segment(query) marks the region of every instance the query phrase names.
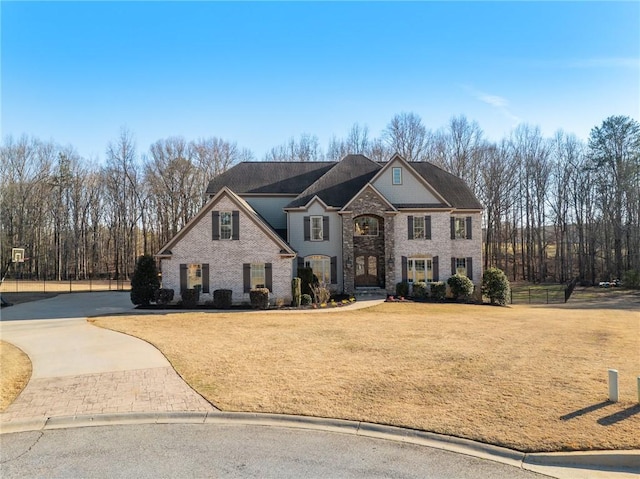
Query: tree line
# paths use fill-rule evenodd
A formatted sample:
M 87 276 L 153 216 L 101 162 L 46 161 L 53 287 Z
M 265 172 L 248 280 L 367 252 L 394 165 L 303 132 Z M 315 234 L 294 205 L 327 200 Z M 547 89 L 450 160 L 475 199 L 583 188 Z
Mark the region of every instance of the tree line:
M 275 161 L 337 161 L 347 154 L 363 154 L 375 161 L 387 161 L 395 151 L 410 161 L 428 161 L 463 179 L 484 205 L 484 266 L 502 268 L 512 281 L 565 282 L 576 277 L 588 283 L 622 277 L 626 271 L 640 271 L 640 123 L 626 116 L 611 116 L 593 128 L 586 143 L 563 130 L 545 138 L 538 127 L 522 124 L 498 142 L 488 141 L 479 125 L 463 116 L 454 117 L 439 130 L 429 130 L 415 112 L 395 115 L 378 137 L 373 137 L 366 126 L 354 124 L 344 137 L 332 137 L 324 150 L 316 135 L 303 134 L 270 149 L 261 159 Z M 27 136 L 4 138 L 0 150 L 0 211 L 2 263 L 10 259 L 11 247 L 24 247 L 30 260 L 20 265 L 19 273 L 30 278 L 45 279 L 130 278 L 138 255 L 157 252 L 204 205 L 206 186 L 211 179 L 241 161 L 256 160 L 252 152 L 234 142 L 215 137 L 193 140 L 175 137 L 158 140 L 142 153 L 137 149 L 133 133 L 123 128 L 117 137 L 108 143 L 103 164 L 79 156 L 74 148 Z

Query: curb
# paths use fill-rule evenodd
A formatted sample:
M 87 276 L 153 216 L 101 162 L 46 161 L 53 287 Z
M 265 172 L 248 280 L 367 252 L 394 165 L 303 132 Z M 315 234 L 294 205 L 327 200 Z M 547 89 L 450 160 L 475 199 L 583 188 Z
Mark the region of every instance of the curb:
M 471 456 L 557 477 L 607 477 L 598 474 L 599 470 L 614 474 L 616 478 L 635 477 L 640 471 L 640 450 L 618 451 L 598 451 L 543 453 L 527 453 L 461 438 L 416 430 L 357 421 L 304 416 L 234 412 L 166 412 L 155 413 L 104 414 L 54 417 L 4 423 L 0 425 L 0 434 L 70 428 L 140 424 L 197 424 L 220 425 L 246 425 L 302 429 L 352 435 L 400 442 L 428 447 Z

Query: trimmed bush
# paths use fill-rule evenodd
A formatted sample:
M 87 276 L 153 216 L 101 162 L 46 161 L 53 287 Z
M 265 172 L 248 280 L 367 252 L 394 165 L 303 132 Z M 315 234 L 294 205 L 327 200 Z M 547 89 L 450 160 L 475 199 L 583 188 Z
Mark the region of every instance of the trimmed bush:
M 174 290 L 172 289 L 160 288 L 162 289 L 157 290 L 156 297 L 156 303 L 165 305 L 173 301 L 174 295 Z
M 463 299 L 467 299 L 471 296 L 473 292 L 474 286 L 472 282 L 468 277 L 463 275 L 455 274 L 448 279 L 447 282 L 451 290 L 452 295 L 455 300 Z
M 427 298 L 428 296 L 428 291 L 427 284 L 424 282 L 415 282 L 413 285 L 412 295 L 414 299 L 417 299 L 422 300 Z
M 218 289 L 213 291 L 213 307 L 217 309 L 230 309 L 232 305 L 232 290 L 226 289 Z
M 143 255 L 138 258 L 134 272 L 131 281 L 131 288 L 130 297 L 133 304 L 138 305 L 148 305 L 155 300 L 157 292 L 160 286 L 157 267 L 154 258 L 150 255 Z
M 200 293 L 199 289 L 185 289 L 181 294 L 181 303 L 184 308 L 192 309 L 196 307 L 199 301 L 199 297 Z
M 396 284 L 396 296 L 399 297 L 407 297 L 409 293 L 409 283 L 405 281 Z
M 506 274 L 501 270 L 497 268 L 490 268 L 484 271 L 482 279 L 482 294 L 490 298 L 490 303 L 493 304 L 506 305 L 508 299 L 510 295 L 510 285 Z
M 430 284 L 430 292 L 431 298 L 437 301 L 444 301 L 446 297 L 446 284 L 443 282 L 435 282 Z
M 311 295 L 307 294 L 302 294 L 301 297 L 301 305 L 305 306 L 308 305 L 312 304 L 312 299 Z
M 297 277 L 294 277 L 291 282 L 292 294 L 292 307 L 299 307 L 301 304 L 301 278 Z
M 257 309 L 268 309 L 269 305 L 269 289 L 265 288 L 258 288 L 250 290 L 250 301 L 252 308 Z

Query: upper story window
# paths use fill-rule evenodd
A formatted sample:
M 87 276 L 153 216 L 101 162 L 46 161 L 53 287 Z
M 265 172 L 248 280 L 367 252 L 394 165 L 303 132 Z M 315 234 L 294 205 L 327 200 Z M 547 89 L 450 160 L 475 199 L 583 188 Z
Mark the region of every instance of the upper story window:
M 401 185 L 402 183 L 402 168 L 400 167 L 393 167 L 392 170 L 392 184 L 395 185 Z
M 310 231 L 311 237 L 311 241 L 323 241 L 323 216 L 311 216 L 311 227 Z
M 472 239 L 472 217 L 451 217 L 451 239 Z
M 425 239 L 425 218 L 422 216 L 415 216 L 413 219 L 413 239 Z
M 379 223 L 377 218 L 370 216 L 362 216 L 354 220 L 354 236 L 378 236 L 379 232 Z
M 233 232 L 232 223 L 232 212 L 228 211 L 220 211 L 220 220 L 219 224 L 220 232 L 220 240 L 228 240 L 232 239 L 232 230 Z

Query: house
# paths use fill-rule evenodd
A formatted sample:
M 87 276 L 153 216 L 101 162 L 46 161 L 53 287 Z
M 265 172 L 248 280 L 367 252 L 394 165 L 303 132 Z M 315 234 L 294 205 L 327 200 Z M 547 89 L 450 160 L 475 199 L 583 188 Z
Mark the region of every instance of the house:
M 247 302 L 251 288 L 263 286 L 270 290 L 272 297 L 288 301 L 291 296 L 291 281 L 300 266 L 311 267 L 315 275 L 337 292 L 355 293 L 362 288 L 377 288 L 393 294 L 397 282 L 443 281 L 456 273 L 464 274 L 477 284 L 481 281 L 482 232 L 481 217 L 482 206 L 462 180 L 427 162 L 408 162 L 396 154 L 387 162 L 375 162 L 362 155 L 349 155 L 337 162 L 242 162 L 213 179 L 207 189 L 209 200 L 190 222 L 159 251 L 164 288 L 175 289 L 176 295 L 186 288 L 201 288 L 201 301 L 211 299 L 214 289 L 232 289 L 234 303 Z

